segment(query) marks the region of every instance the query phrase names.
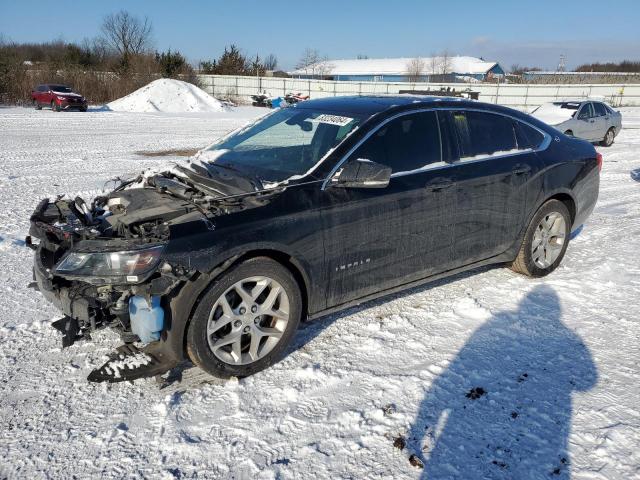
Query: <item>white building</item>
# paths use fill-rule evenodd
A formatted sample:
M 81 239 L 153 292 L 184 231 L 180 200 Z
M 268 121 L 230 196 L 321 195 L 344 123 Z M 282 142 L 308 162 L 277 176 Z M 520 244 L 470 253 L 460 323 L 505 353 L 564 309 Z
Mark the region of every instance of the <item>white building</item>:
M 356 59 L 330 60 L 317 63 L 288 73 L 292 76 L 298 78 L 319 78 L 352 81 L 396 81 L 400 82 L 413 81 L 463 82 L 474 81 L 483 81 L 492 76 L 502 76 L 506 73 L 497 62 L 487 61 L 481 58 L 465 56 L 458 56 L 444 57 L 433 57 L 368 59 Z

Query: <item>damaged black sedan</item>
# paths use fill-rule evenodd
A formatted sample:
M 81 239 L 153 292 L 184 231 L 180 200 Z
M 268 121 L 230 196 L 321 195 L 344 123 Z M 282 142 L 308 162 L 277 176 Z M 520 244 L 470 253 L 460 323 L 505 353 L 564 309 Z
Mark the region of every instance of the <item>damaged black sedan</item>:
M 118 330 L 124 343 L 107 363 L 90 374 L 91 381 L 119 381 L 161 374 L 187 358 L 213 376 L 249 376 L 281 359 L 302 319 L 317 317 L 389 293 L 486 264 L 506 263 L 520 273 L 537 277 L 553 271 L 562 260 L 572 232 L 576 232 L 595 207 L 602 159 L 587 142 L 566 136 L 532 117 L 510 109 L 465 100 L 403 96 L 399 97 L 346 97 L 310 101 L 277 111 L 215 143 L 186 164 L 144 173 L 91 200 L 61 198 L 41 200 L 33 214 L 27 244 L 35 250 L 34 285 L 65 314 L 53 325 L 63 333 L 63 346 L 89 339 L 92 331 L 106 326 Z

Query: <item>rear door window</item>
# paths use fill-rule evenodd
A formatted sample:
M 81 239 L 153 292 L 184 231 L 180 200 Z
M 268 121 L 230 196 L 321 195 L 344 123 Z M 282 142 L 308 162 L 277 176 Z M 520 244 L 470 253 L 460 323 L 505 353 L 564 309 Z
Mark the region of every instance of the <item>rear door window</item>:
M 578 119 L 588 119 L 593 117 L 593 112 L 592 105 L 589 101 L 589 103 L 585 103 L 580 110 L 578 115 Z
M 473 111 L 456 111 L 451 114 L 458 140 L 460 161 L 480 159 L 486 157 L 517 152 L 517 145 L 513 122 L 510 118 L 497 114 Z
M 603 104 L 595 102 L 592 104 L 594 109 L 594 114 L 596 117 L 605 116 L 607 115 L 607 112 Z
M 391 167 L 393 173 L 405 173 L 445 164 L 442 160 L 442 151 L 438 120 L 435 112 L 418 112 L 399 116 L 381 127 L 351 155 L 350 159 L 365 159 Z

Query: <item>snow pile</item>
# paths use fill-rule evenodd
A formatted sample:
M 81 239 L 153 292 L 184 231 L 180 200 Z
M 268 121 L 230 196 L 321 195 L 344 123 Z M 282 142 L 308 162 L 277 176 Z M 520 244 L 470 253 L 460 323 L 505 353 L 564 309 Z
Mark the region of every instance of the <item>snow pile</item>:
M 124 97 L 107 104 L 108 108 L 113 111 L 128 112 L 170 112 L 174 113 L 191 112 L 220 112 L 226 110 L 222 103 L 193 84 L 173 79 L 158 79 Z

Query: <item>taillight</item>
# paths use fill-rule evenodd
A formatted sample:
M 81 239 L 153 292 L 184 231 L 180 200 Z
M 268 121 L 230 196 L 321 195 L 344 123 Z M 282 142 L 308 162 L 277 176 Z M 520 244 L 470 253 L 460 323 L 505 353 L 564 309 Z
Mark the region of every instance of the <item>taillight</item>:
M 599 171 L 601 171 L 602 170 L 603 160 L 602 154 L 597 152 L 596 155 L 597 163 Z

